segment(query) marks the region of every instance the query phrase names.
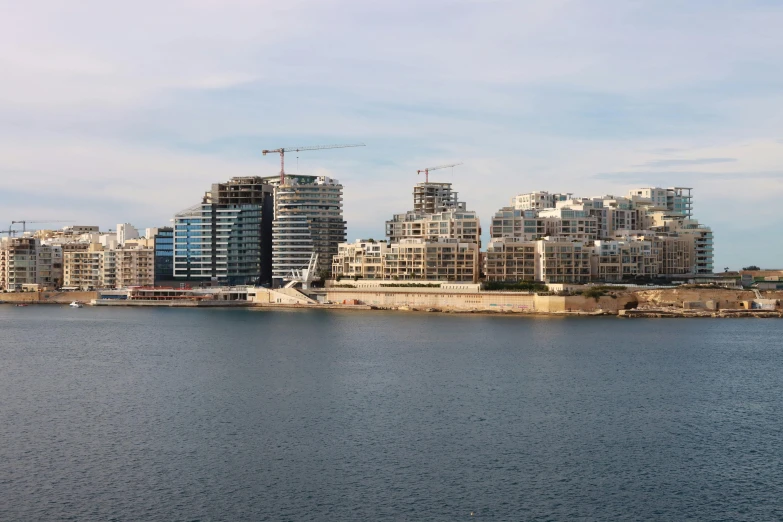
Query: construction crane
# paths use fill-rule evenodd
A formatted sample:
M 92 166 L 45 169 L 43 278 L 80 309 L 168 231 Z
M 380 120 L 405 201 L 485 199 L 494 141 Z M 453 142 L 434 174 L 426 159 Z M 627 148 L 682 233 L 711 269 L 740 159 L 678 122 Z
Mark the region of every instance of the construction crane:
M 9 228 L 9 230 L 0 230 L 0 234 L 8 234 L 9 237 L 13 237 L 18 231 L 14 230 Z
M 361 143 L 359 144 L 331 145 L 312 146 L 292 147 L 281 148 L 270 150 L 263 150 L 262 155 L 267 155 L 267 153 L 279 153 L 281 162 L 280 181 L 281 185 L 285 183 L 284 156 L 285 152 L 296 152 L 317 150 L 334 149 L 339 148 L 362 147 L 366 144 Z
M 41 221 L 18 220 L 18 221 L 11 221 L 11 228 L 14 224 L 21 223 L 23 226 L 23 232 L 26 232 L 26 223 L 35 224 L 42 224 L 59 223 L 74 222 L 71 220 L 63 220 Z
M 423 172 L 425 173 L 425 182 L 428 182 L 428 177 L 429 171 L 432 171 L 461 165 L 464 163 L 458 163 L 454 164 L 442 165 L 439 166 L 426 168 L 421 170 L 417 170 L 417 175 Z

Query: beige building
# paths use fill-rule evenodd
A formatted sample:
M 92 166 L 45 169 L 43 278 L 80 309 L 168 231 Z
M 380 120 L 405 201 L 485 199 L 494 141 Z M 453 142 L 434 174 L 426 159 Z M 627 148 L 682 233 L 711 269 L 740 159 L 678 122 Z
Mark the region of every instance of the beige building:
M 129 248 L 118 248 L 113 252 L 115 265 L 115 287 L 122 288 L 134 286 L 154 286 L 154 249 L 146 247 L 131 247 Z
M 550 283 L 585 283 L 590 281 L 590 257 L 593 249 L 581 242 L 569 240 L 564 238 L 550 238 L 543 240 L 535 241 L 538 255 L 537 262 L 537 270 L 538 280 Z
M 86 245 L 86 248 L 64 248 L 63 257 L 64 275 L 63 287 L 84 290 L 107 287 L 104 281 L 104 248 L 99 244 L 95 243 Z
M 654 240 L 646 240 L 638 238 L 630 239 L 625 240 L 595 241 L 592 268 L 592 278 L 602 281 L 611 282 L 626 280 L 641 276 L 654 277 L 661 272 L 661 244 Z
M 333 257 L 332 268 L 332 277 L 371 279 L 383 279 L 383 259 L 388 250 L 388 245 L 384 242 L 377 242 L 373 240 L 358 240 L 353 243 L 343 243 L 338 246 L 338 253 Z
M 480 236 L 481 232 L 480 221 L 476 213 L 472 211 L 451 209 L 429 214 L 420 213 L 415 211 L 395 215 L 392 220 L 386 222 L 386 234 L 390 242 L 395 243 L 405 239 L 418 239 L 435 240 L 439 238 L 448 239 L 455 239 L 462 242 L 474 242 L 480 245 Z
M 534 241 L 524 241 L 513 238 L 492 239 L 485 255 L 485 276 L 488 281 L 505 281 L 509 282 L 528 281 L 538 281 L 548 283 L 582 283 L 589 282 L 591 275 L 591 263 L 592 247 L 584 243 L 564 238 L 550 238 Z
M 432 241 L 428 241 L 421 239 L 404 239 L 398 243 L 392 244 L 383 259 L 384 280 L 422 280 L 472 282 L 478 281 L 479 273 L 479 248 L 477 243 L 466 243 L 453 239 L 440 239 Z
M 487 281 L 511 282 L 515 281 L 538 281 L 536 270 L 537 253 L 536 249 L 537 243 L 533 241 L 523 241 L 512 237 L 491 240 L 485 253 L 484 272 Z
M 8 237 L 0 239 L 0 288 L 10 291 L 22 290 L 22 285 L 34 285 L 39 283 L 37 267 L 37 262 L 40 245 L 40 240 L 31 236 L 27 235 L 22 237 Z
M 83 248 L 66 248 L 63 254 L 64 276 L 63 286 L 67 288 L 77 288 L 83 290 L 94 288 L 122 288 L 130 286 L 152 286 L 154 282 L 154 249 L 143 247 L 131 247 L 112 249 L 106 249 L 98 243 L 92 243 Z

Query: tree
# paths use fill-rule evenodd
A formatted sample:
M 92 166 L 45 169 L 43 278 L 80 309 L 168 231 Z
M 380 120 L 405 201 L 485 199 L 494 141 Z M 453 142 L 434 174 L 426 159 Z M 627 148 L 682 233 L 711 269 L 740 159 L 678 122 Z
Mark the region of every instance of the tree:
M 744 266 L 743 271 L 757 271 L 761 270 L 758 266 L 754 265 L 749 265 L 751 266 L 745 267 Z

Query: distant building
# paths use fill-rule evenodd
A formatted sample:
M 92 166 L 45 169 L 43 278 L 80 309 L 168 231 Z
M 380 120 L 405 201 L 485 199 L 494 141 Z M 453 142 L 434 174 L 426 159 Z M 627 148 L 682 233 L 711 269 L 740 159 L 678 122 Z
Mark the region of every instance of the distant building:
M 174 216 L 174 279 L 180 281 L 218 283 L 234 285 L 270 283 L 272 276 L 272 223 L 274 214 L 273 187 L 260 177 L 238 177 L 223 183 L 213 184 L 200 203 L 178 213 Z
M 121 246 L 125 245 L 126 242 L 130 240 L 137 239 L 140 237 L 139 231 L 132 225 L 128 223 L 118 224 L 116 229 L 117 241 L 118 245 Z

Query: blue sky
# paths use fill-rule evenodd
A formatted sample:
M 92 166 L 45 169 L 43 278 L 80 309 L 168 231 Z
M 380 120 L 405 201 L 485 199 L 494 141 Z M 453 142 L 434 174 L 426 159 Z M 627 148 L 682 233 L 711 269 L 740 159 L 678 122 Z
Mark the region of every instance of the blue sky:
M 435 180 L 452 181 L 471 209 L 479 211 L 486 232 L 492 213 L 518 193 L 535 190 L 566 191 L 581 195 L 623 194 L 634 186 L 692 186 L 696 218 L 715 229 L 717 267 L 753 264 L 783 267 L 781 202 L 783 186 L 783 1 L 553 0 L 546 1 L 438 0 L 413 2 L 194 0 L 119 2 L 43 0 L 22 3 L 0 0 L 0 221 L 66 219 L 111 228 L 124 221 L 141 227 L 165 225 L 176 211 L 196 203 L 212 182 L 238 175 L 272 175 L 280 168 L 276 157 L 262 157 L 261 149 L 293 145 L 365 142 L 366 148 L 301 153 L 297 166 L 300 173 L 333 175 L 345 183 L 345 212 L 350 238 L 383 236 L 383 221 L 393 213 L 408 210 L 417 169 L 457 161 L 464 165 L 432 174 Z M 297 171 L 296 157 L 289 157 L 286 165 Z

